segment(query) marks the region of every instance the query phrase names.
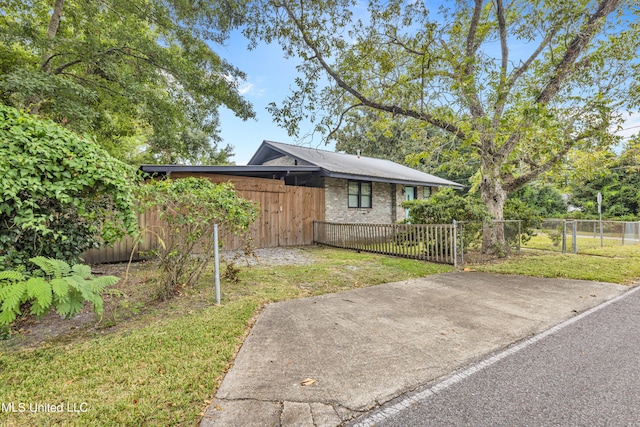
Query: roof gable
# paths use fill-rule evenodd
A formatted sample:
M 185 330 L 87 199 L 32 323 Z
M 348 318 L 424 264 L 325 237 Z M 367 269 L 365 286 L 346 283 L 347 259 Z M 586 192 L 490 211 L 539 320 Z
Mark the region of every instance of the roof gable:
M 341 153 L 280 143 L 271 141 L 264 141 L 247 165 L 259 165 L 282 156 L 288 156 L 298 161 L 298 165 L 308 165 L 320 167 L 326 176 L 349 179 L 357 179 L 413 185 L 434 186 L 446 186 L 463 189 L 461 184 L 451 181 L 404 166 L 389 160 Z

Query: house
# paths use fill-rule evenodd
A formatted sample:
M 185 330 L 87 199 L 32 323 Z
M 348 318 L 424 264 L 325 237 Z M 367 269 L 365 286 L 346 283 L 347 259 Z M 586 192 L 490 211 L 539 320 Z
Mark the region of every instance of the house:
M 170 174 L 175 177 L 197 174 L 203 176 L 223 175 L 233 182 L 235 177 L 246 177 L 281 180 L 285 186 L 320 188 L 324 189 L 324 220 L 332 222 L 372 223 L 386 224 L 404 220 L 406 213 L 402 206 L 402 201 L 426 198 L 440 187 L 464 188 L 461 184 L 434 176 L 387 160 L 351 154 L 346 154 L 264 140 L 246 166 L 188 166 L 166 165 L 144 165 L 141 170 L 148 172 Z
M 314 243 L 315 222 L 393 224 L 406 218 L 402 201 L 425 198 L 442 187 L 463 188 L 461 184 L 436 177 L 390 161 L 353 154 L 345 154 L 269 141 L 264 141 L 250 160 L 248 165 L 235 166 L 144 165 L 139 169 L 155 177 L 169 176 L 175 178 L 194 176 L 207 178 L 216 183 L 232 182 L 239 196 L 257 202 L 260 206 L 260 216 L 250 230 L 253 246 L 257 248 L 284 246 L 310 245 Z M 86 263 L 120 262 L 138 258 L 158 244 L 158 235 L 152 230 L 159 222 L 157 212 L 146 212 L 138 218 L 144 234 L 142 243 L 128 237 L 110 247 L 89 250 L 82 255 Z M 243 243 L 240 239 L 228 236 L 222 240 L 226 249 L 240 249 Z

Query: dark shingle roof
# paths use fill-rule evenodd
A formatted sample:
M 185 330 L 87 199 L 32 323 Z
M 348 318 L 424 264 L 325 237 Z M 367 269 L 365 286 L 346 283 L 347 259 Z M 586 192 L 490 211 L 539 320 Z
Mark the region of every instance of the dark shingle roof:
M 298 165 L 319 166 L 323 171 L 323 175 L 337 178 L 356 179 L 412 185 L 431 186 L 446 186 L 461 189 L 463 185 L 398 164 L 393 161 L 350 154 L 338 153 L 314 148 L 310 148 L 269 141 L 264 141 L 248 163 L 250 165 L 260 165 L 279 157 L 288 156 L 296 160 Z

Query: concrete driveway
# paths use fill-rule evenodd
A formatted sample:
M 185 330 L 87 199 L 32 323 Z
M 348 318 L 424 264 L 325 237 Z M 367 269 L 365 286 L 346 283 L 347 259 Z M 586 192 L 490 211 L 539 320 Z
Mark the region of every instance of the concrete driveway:
M 526 337 L 538 333 L 626 291 L 627 287 L 608 283 L 489 274 L 474 272 L 454 272 L 327 295 L 272 304 L 265 308 L 245 342 L 202 421 L 200 426 L 336 426 L 398 396 L 416 389 Z

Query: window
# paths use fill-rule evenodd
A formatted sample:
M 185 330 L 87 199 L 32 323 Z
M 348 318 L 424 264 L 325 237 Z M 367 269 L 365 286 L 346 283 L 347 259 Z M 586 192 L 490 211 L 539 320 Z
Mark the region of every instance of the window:
M 429 198 L 432 194 L 432 187 L 423 187 L 423 198 L 425 199 Z
M 348 181 L 348 208 L 372 208 L 372 182 L 352 181 Z

